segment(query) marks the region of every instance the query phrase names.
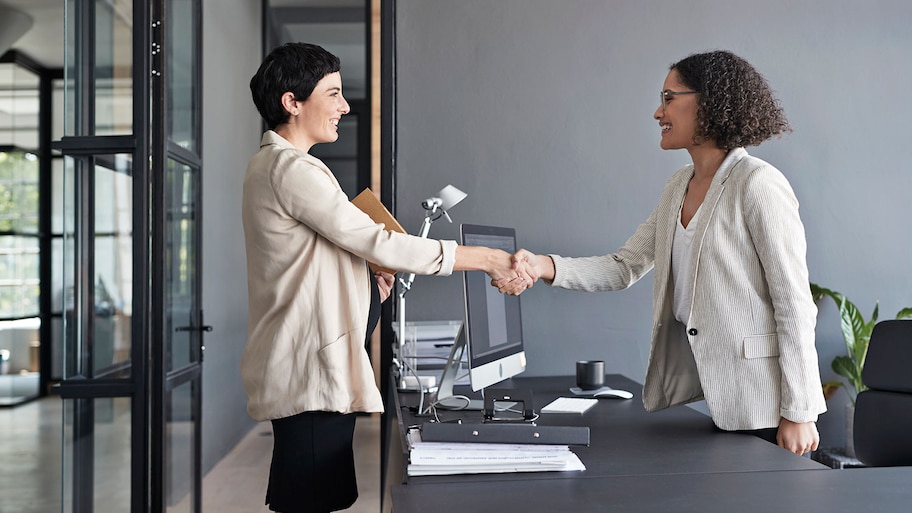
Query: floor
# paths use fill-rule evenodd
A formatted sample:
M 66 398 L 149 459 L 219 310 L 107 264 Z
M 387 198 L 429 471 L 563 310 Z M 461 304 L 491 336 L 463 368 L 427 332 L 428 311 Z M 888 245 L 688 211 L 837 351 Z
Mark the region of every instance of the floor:
M 4 496 L 0 500 L 0 513 L 47 513 L 61 510 L 61 458 L 62 450 L 61 421 L 63 414 L 59 397 L 49 397 L 12 408 L 0 408 L 0 488 Z M 271 424 L 265 423 L 255 426 L 203 479 L 203 513 L 264 513 L 269 511 L 263 504 L 272 446 Z M 96 513 L 122 513 L 126 511 L 120 503 L 130 500 L 123 493 L 124 487 L 128 490 L 129 474 L 122 471 L 129 463 L 123 459 L 124 446 L 129 446 L 128 430 L 120 429 L 119 408 L 116 403 L 111 406 L 110 431 L 94 448 L 98 457 L 110 450 L 114 456 L 98 463 L 96 481 Z M 354 442 L 360 497 L 348 513 L 380 513 L 380 416 L 360 416 L 357 421 Z M 190 512 L 184 500 L 169 508 L 169 513 Z
M 222 460 L 203 478 L 203 513 L 268 512 L 268 508 L 262 505 L 267 481 L 272 445 L 271 424 L 263 423 L 256 427 Z M 380 415 L 358 417 L 354 440 L 359 498 L 351 508 L 345 511 L 349 513 L 380 513 Z

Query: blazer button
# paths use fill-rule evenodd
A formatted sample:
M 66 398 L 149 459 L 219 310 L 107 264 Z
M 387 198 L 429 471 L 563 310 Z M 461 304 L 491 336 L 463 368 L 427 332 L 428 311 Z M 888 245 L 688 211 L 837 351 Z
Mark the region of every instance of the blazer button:
M 691 328 L 688 330 L 688 334 L 691 336 L 695 336 L 698 334 L 698 330 L 695 328 Z

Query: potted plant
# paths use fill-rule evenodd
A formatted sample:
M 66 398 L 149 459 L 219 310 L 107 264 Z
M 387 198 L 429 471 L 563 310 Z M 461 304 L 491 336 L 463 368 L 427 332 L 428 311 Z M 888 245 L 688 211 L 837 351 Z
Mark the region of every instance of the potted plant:
M 840 293 L 810 282 L 811 293 L 815 301 L 827 296 L 833 299 L 838 308 L 842 332 L 848 354 L 835 357 L 831 364 L 833 370 L 847 381 L 831 381 L 823 383 L 824 396 L 829 399 L 842 387 L 846 388 L 850 401 L 846 406 L 846 455 L 854 458 L 853 429 L 854 407 L 857 394 L 867 389 L 862 380 L 862 374 L 872 331 L 878 319 L 879 309 L 879 301 L 875 306 L 870 319 L 866 321 L 857 306 Z M 912 308 L 904 308 L 897 313 L 896 319 L 912 319 Z

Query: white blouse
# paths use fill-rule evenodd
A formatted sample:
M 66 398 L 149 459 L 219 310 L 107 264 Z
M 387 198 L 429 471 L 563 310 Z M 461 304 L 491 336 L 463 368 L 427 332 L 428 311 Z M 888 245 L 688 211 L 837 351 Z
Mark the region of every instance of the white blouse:
M 693 270 L 693 265 L 691 248 L 694 234 L 702 207 L 702 203 L 685 229 L 682 223 L 680 210 L 678 215 L 672 248 L 672 275 L 674 282 L 673 308 L 676 319 L 686 326 L 688 322 L 692 306 L 693 290 L 688 288 L 687 283 L 693 284 L 692 276 Z

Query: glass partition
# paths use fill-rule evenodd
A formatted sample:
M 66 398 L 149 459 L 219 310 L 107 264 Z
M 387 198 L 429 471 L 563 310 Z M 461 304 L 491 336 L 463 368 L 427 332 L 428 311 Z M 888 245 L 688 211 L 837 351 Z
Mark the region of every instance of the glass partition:
M 81 200 L 92 203 L 92 209 L 80 209 L 78 205 L 69 205 L 64 212 L 72 212 L 72 216 L 66 216 L 67 224 L 78 218 L 80 211 L 91 210 L 91 219 L 84 220 L 83 226 L 90 230 L 89 239 L 93 242 L 92 252 L 94 258 L 91 266 L 80 266 L 78 270 L 91 272 L 92 290 L 83 292 L 92 296 L 91 338 L 84 340 L 79 339 L 81 317 L 76 314 L 73 300 L 75 277 L 71 276 L 77 252 L 73 228 L 65 228 L 63 260 L 64 304 L 66 311 L 67 333 L 70 341 L 65 349 L 67 366 L 66 377 L 77 376 L 96 377 L 108 371 L 117 370 L 121 378 L 129 376 L 130 366 L 117 364 L 129 362 L 131 349 L 130 328 L 133 298 L 133 251 L 132 154 L 117 154 L 96 156 L 92 166 L 89 159 L 65 159 L 67 165 L 65 183 L 78 188 L 77 182 L 83 180 L 90 182 L 94 194 Z M 66 198 L 73 198 L 70 194 L 64 192 Z
M 169 105 L 166 106 L 168 114 L 167 139 L 188 151 L 197 153 L 200 151 L 197 139 L 199 132 L 198 114 L 199 94 L 198 88 L 199 78 L 195 76 L 199 71 L 196 53 L 187 51 L 199 35 L 194 32 L 197 25 L 194 13 L 195 2 L 191 0 L 169 0 L 166 10 L 169 19 L 166 24 L 169 55 L 165 61 L 167 66 L 167 96 Z
M 199 420 L 194 405 L 194 398 L 198 396 L 199 381 L 188 381 L 172 389 L 166 397 L 167 405 L 166 409 L 165 450 L 167 452 L 165 472 L 165 486 L 167 513 L 185 512 L 192 513 L 196 499 L 193 494 L 197 493 L 193 486 L 192 476 L 198 465 L 195 456 L 198 452 L 196 432 Z
M 165 261 L 166 269 L 165 275 L 168 281 L 165 300 L 165 331 L 171 334 L 171 350 L 167 370 L 172 371 L 197 362 L 200 357 L 192 326 L 198 324 L 197 313 L 199 309 L 196 272 L 197 248 L 198 191 L 198 171 L 191 167 L 169 159 L 167 174 L 168 198 L 169 198 L 167 222 L 165 231 L 167 252 Z
M 63 497 L 64 512 L 70 512 L 77 508 L 73 504 L 90 504 L 92 513 L 121 513 L 131 511 L 131 447 L 132 399 L 124 397 L 90 399 L 68 399 L 64 401 L 63 422 Z
M 39 91 L 41 80 L 39 74 L 14 61 L 0 63 L 0 405 L 16 405 L 38 396 L 40 391 L 40 313 L 40 268 L 41 242 L 39 234 L 39 200 L 40 164 L 38 154 L 39 114 L 40 110 Z
M 133 133 L 133 0 L 95 0 L 89 8 L 77 9 L 77 0 L 67 0 L 66 31 L 67 35 L 65 76 L 70 86 L 67 90 L 65 125 L 64 133 L 68 136 L 103 135 L 128 135 Z M 86 45 L 92 45 L 94 60 L 91 67 L 92 87 L 87 89 L 86 69 L 76 56 L 82 54 Z M 92 95 L 91 102 L 94 108 L 77 114 L 75 94 L 84 94 L 90 91 Z M 83 18 L 90 17 L 93 13 L 92 30 L 87 35 L 82 29 L 90 24 Z M 82 84 L 81 88 L 72 87 L 76 83 Z M 92 133 L 85 133 L 87 129 Z
M 132 119 L 133 99 L 132 68 L 132 45 L 133 31 L 132 0 L 96 0 L 95 5 L 96 20 L 95 27 L 95 92 L 95 135 L 117 135 L 133 133 Z
M 2 62 L 0 66 L 0 148 L 8 148 L 12 147 L 34 151 L 38 148 L 38 133 L 39 91 L 40 79 L 39 75 L 15 62 Z
M 37 156 L 33 153 L 21 151 L 0 152 L 0 319 L 15 319 L 39 315 L 39 281 L 38 193 L 39 170 Z

